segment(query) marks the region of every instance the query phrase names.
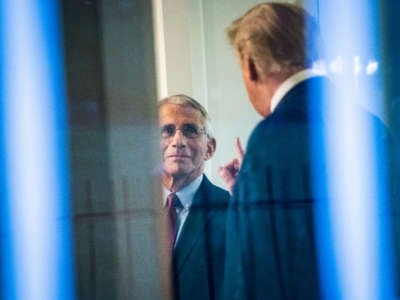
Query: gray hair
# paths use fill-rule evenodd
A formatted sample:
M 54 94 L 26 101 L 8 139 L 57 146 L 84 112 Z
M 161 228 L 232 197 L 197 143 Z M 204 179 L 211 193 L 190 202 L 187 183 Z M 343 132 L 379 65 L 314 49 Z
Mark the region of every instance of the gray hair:
M 199 102 L 192 98 L 186 95 L 182 94 L 178 94 L 176 95 L 168 96 L 168 97 L 161 99 L 158 103 L 158 107 L 159 109 L 164 105 L 168 103 L 176 104 L 181 106 L 184 107 L 190 107 L 200 112 L 201 115 L 203 120 L 203 123 L 206 135 L 209 139 L 213 138 L 211 123 L 211 119 L 207 111 Z

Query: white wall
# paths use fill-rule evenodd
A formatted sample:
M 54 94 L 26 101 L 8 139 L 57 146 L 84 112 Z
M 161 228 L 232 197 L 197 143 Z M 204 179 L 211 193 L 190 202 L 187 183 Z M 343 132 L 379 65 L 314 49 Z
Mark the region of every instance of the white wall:
M 212 119 L 212 123 L 217 142 L 217 150 L 214 157 L 207 167 L 207 173 L 216 184 L 223 185 L 217 173 L 218 166 L 224 164 L 236 155 L 233 144 L 235 137 L 239 136 L 245 146 L 249 133 L 260 118 L 254 111 L 249 102 L 241 78 L 240 68 L 234 52 L 226 39 L 225 29 L 231 22 L 247 9 L 260 1 L 243 1 L 239 0 L 221 1 L 204 0 L 202 1 L 188 0 L 191 56 L 192 76 L 193 97 L 203 103 L 208 110 Z
M 234 145 L 234 140 L 236 136 L 240 137 L 243 145 L 245 146 L 251 130 L 261 118 L 253 109 L 249 102 L 242 82 L 239 64 L 225 34 L 225 29 L 234 20 L 255 4 L 266 1 L 246 0 L 153 0 L 154 19 L 156 31 L 155 36 L 159 98 L 176 93 L 186 93 L 202 103 L 207 109 L 212 119 L 212 123 L 217 142 L 217 152 L 211 161 L 207 163 L 206 174 L 217 184 L 223 186 L 217 172 L 218 166 L 224 164 L 235 156 Z M 317 10 L 317 0 L 309 0 L 306 5 L 314 15 Z M 284 2 L 302 2 L 300 1 L 280 1 Z

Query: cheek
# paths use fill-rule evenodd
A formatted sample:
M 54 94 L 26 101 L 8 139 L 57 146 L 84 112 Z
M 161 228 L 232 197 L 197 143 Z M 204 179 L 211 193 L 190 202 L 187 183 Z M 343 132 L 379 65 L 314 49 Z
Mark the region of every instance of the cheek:
M 161 140 L 160 143 L 160 148 L 163 155 L 164 153 L 168 147 L 168 142 L 166 141 Z
M 195 157 L 195 160 L 198 161 L 202 162 L 207 159 L 207 146 L 206 146 L 202 144 L 198 144 L 197 147 L 193 148 L 193 153 Z

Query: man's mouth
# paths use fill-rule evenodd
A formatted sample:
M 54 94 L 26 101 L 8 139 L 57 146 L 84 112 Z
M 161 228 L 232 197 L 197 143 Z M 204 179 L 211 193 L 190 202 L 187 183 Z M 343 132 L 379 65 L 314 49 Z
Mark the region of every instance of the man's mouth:
M 191 157 L 189 155 L 181 154 L 174 154 L 172 155 L 168 155 L 167 158 L 187 158 Z

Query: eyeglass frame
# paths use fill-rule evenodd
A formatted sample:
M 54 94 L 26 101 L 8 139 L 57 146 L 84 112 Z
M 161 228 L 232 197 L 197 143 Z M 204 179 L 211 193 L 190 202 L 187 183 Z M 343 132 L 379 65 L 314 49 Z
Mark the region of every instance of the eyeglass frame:
M 197 125 L 188 123 L 189 124 L 184 124 L 180 127 L 177 127 L 173 124 L 167 124 L 160 127 L 160 134 L 163 139 L 168 139 L 173 138 L 176 134 L 177 131 L 181 131 L 184 137 L 190 139 L 195 139 L 199 137 L 203 134 L 204 134 L 208 137 L 210 136 L 209 135 L 205 127 L 201 128 L 200 126 L 200 129 Z M 195 129 L 196 129 L 196 132 L 194 136 L 187 132 L 184 127 Z M 165 135 L 167 133 L 162 131 L 167 128 L 173 128 L 173 132 L 169 134 Z

